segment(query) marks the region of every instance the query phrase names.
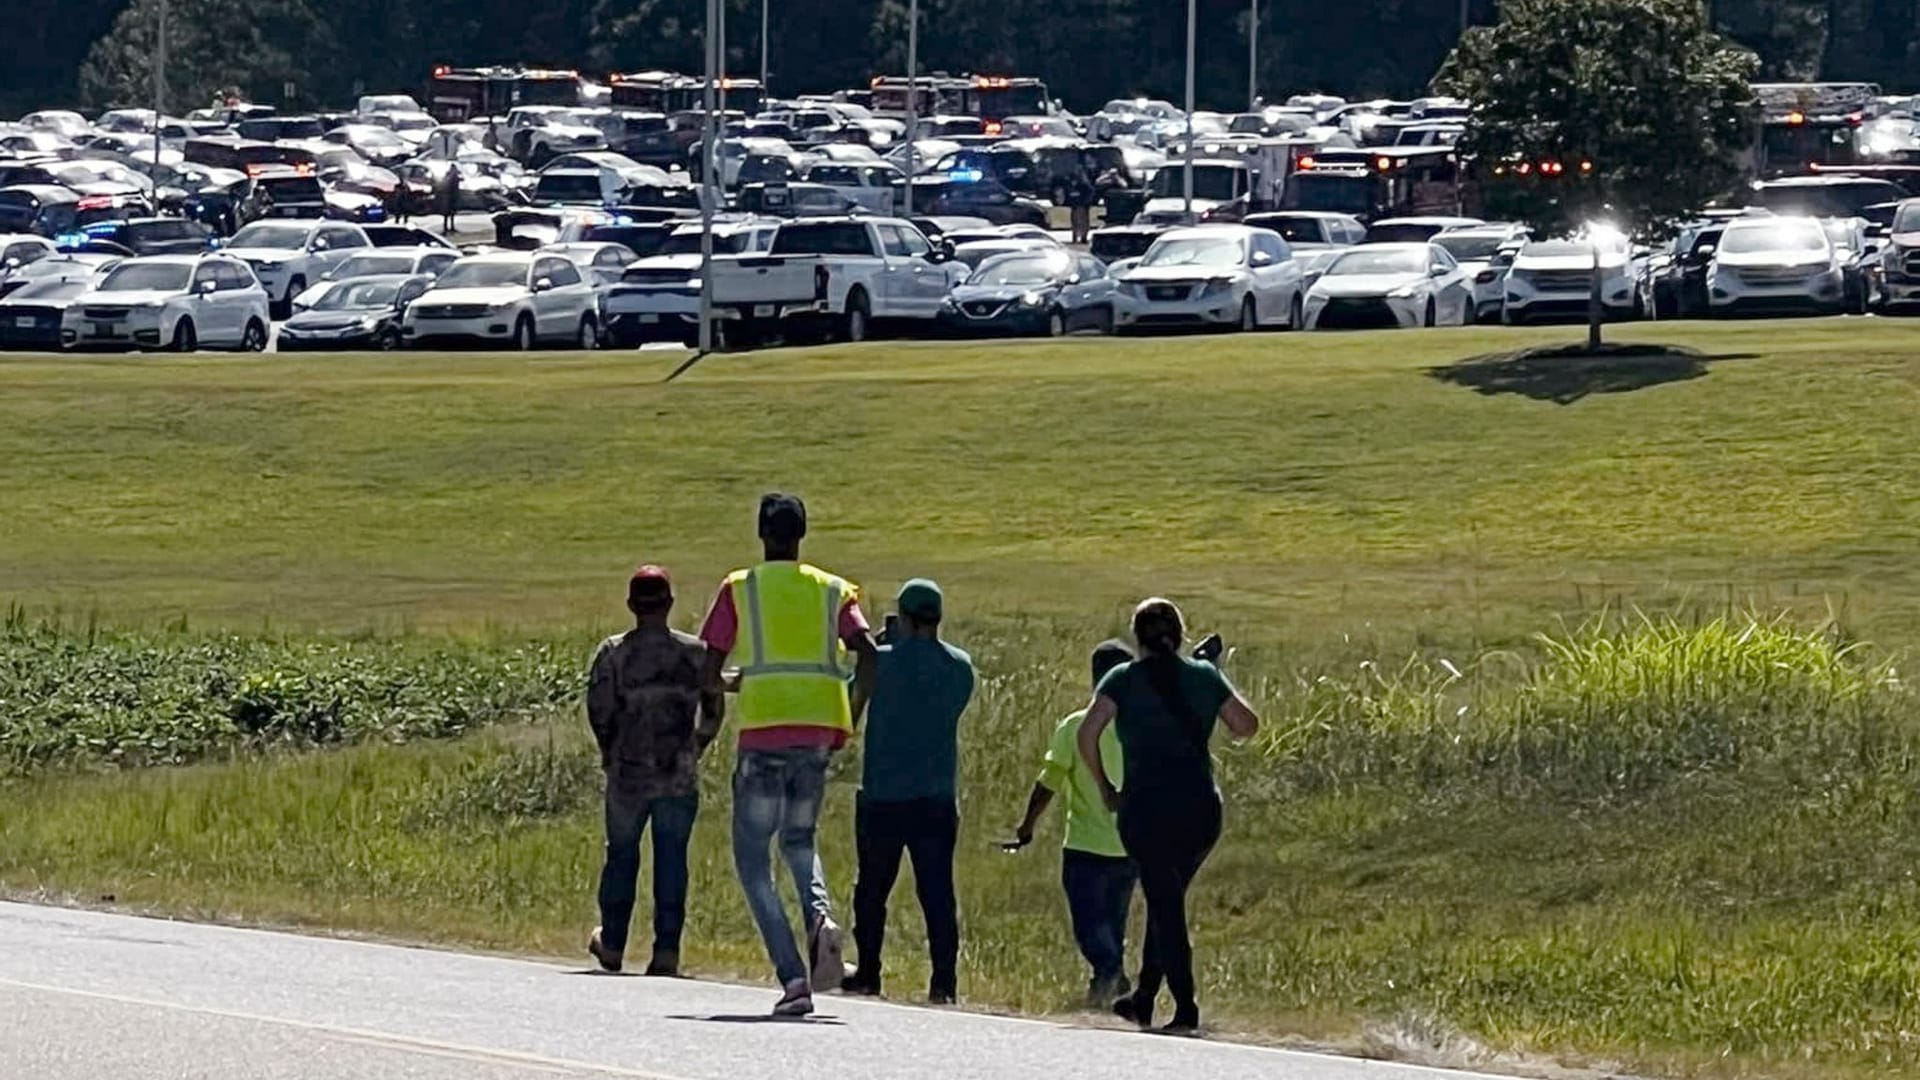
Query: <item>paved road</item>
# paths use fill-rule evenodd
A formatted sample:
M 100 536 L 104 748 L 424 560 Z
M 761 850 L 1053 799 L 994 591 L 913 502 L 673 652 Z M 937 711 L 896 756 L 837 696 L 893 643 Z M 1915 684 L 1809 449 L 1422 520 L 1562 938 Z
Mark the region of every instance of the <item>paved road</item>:
M 672 980 L 600 977 L 550 964 L 0 903 L 0 1077 L 46 1080 L 366 1080 L 517 1080 L 612 1077 L 654 1080 L 977 1080 L 1042 1077 L 1106 1080 L 1188 1075 L 1215 1080 L 1469 1080 L 1468 1074 L 835 998 L 821 1000 L 822 1014 L 808 1021 L 775 1021 L 764 1015 L 776 994 L 766 989 Z

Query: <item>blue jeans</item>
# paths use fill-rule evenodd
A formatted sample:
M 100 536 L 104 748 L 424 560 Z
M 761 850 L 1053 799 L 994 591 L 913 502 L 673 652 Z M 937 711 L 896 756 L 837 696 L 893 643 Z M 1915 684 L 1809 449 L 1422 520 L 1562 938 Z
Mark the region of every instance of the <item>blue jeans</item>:
M 603 947 L 617 955 L 625 951 L 636 895 L 641 835 L 651 820 L 653 856 L 653 953 L 678 954 L 684 922 L 688 887 L 687 856 L 690 836 L 698 809 L 698 796 L 644 798 L 609 784 L 605 804 L 606 854 L 598 888 Z
M 1124 973 L 1126 930 L 1131 899 L 1138 877 L 1131 858 L 1111 857 L 1065 848 L 1062 863 L 1062 884 L 1066 893 L 1075 941 L 1098 983 L 1112 982 Z
M 732 845 L 737 875 L 777 976 L 783 985 L 808 978 L 809 967 L 797 944 L 787 912 L 782 905 L 769 862 L 769 845 L 776 840 L 780 857 L 786 863 L 802 909 L 805 930 L 811 931 L 832 908 L 815 845 L 816 827 L 824 796 L 826 771 L 831 752 L 823 747 L 779 750 L 741 750 L 733 779 Z

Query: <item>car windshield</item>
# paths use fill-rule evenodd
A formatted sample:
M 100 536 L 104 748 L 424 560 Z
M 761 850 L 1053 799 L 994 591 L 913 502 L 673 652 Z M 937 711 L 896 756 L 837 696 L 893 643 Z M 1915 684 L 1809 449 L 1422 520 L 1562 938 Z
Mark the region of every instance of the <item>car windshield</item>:
M 119 260 L 87 260 L 69 257 L 51 257 L 35 261 L 14 271 L 13 280 L 30 280 L 72 278 L 85 279 L 96 273 L 104 266 L 114 265 Z
M 343 261 L 332 276 L 338 280 L 387 274 L 403 274 L 412 272 L 414 259 L 406 255 L 362 255 L 351 257 Z
M 1238 240 L 1208 237 L 1186 237 L 1160 240 L 1153 245 L 1141 262 L 1142 267 L 1198 266 L 1203 267 L 1237 267 L 1243 263 L 1242 246 Z
M 1458 261 L 1488 260 L 1511 238 L 1504 234 L 1442 234 L 1433 238 L 1432 242 L 1444 248 Z
M 1782 222 L 1742 228 L 1728 228 L 1723 234 L 1719 248 L 1721 253 L 1735 254 L 1785 250 L 1790 251 L 1817 252 L 1826 248 L 1825 235 L 1821 228 L 1813 222 L 1791 223 Z
M 969 279 L 969 284 L 1001 286 L 1039 285 L 1053 282 L 1063 263 L 1058 257 L 1036 256 L 1012 256 L 993 259 L 981 264 L 979 272 Z
M 1423 273 L 1428 265 L 1425 252 L 1415 249 L 1369 249 L 1361 248 L 1346 253 L 1333 262 L 1326 272 L 1326 276 L 1401 274 Z
M 185 292 L 192 272 L 191 265 L 172 263 L 131 263 L 122 265 L 110 273 L 99 286 L 101 292 L 144 291 Z
M 458 262 L 441 275 L 437 281 L 437 288 L 478 288 L 520 285 L 526 283 L 527 265 L 517 262 Z
M 678 232 L 669 237 L 654 253 L 664 255 L 686 255 L 699 254 L 701 249 L 701 233 L 697 230 Z M 742 232 L 729 235 L 716 232 L 713 236 L 713 251 L 717 254 L 739 254 L 744 253 L 749 234 Z
M 389 282 L 348 281 L 334 285 L 313 304 L 314 310 L 357 310 L 387 308 L 393 306 L 398 290 L 398 284 Z
M 35 281 L 21 287 L 12 293 L 10 299 L 17 300 L 36 300 L 69 299 L 87 290 L 89 286 L 84 280 L 70 280 L 57 280 Z
M 263 223 L 253 223 L 242 228 L 229 240 L 228 247 L 238 248 L 299 250 L 305 246 L 309 230 L 303 227 Z

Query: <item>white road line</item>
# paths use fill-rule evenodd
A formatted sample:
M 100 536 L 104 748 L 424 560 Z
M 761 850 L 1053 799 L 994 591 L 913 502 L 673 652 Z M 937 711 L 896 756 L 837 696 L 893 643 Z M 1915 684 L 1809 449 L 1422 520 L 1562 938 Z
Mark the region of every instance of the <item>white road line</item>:
M 559 1074 L 585 1072 L 634 1080 L 684 1080 L 688 1078 L 642 1070 L 461 1044 L 257 1014 L 152 1000 L 117 994 L 32 983 L 0 977 L 0 987 L 85 998 L 120 1004 L 286 1027 L 324 1035 L 350 1042 L 485 1064 L 526 1067 Z

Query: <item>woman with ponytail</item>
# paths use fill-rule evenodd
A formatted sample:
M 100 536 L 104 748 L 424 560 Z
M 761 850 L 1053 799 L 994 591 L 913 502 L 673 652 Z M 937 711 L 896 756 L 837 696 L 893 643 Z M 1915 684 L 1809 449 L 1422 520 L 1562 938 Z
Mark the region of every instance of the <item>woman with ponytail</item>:
M 1114 1012 L 1144 1029 L 1151 1027 L 1156 998 L 1164 980 L 1176 1004 L 1168 1033 L 1197 1033 L 1199 1016 L 1186 914 L 1186 892 L 1220 835 L 1223 803 L 1213 778 L 1209 743 L 1217 720 L 1242 740 L 1257 732 L 1258 716 L 1213 663 L 1183 657 L 1184 626 L 1180 611 L 1171 601 L 1152 597 L 1136 607 L 1131 624 L 1141 658 L 1113 669 L 1101 680 L 1077 738 L 1080 752 L 1109 805 L 1117 811 L 1121 842 L 1138 868 L 1148 916 L 1139 980 L 1133 993 L 1114 1002 Z M 1098 753 L 1100 736 L 1110 723 L 1115 727 L 1121 748 L 1125 791 L 1115 791 Z

